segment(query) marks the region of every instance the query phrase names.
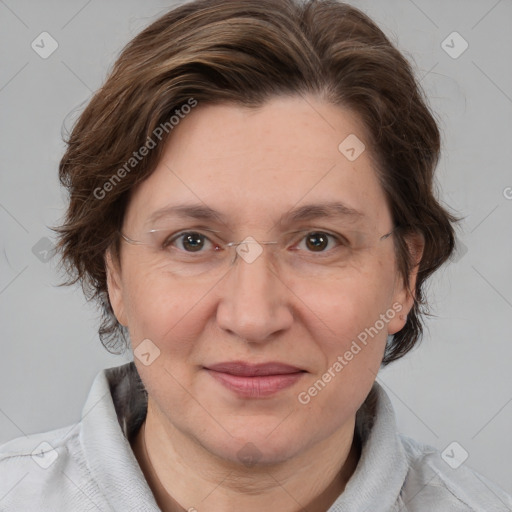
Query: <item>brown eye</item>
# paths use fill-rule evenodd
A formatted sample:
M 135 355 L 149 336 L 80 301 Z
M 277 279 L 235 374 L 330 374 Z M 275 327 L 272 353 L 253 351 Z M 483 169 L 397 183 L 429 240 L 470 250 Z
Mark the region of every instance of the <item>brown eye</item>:
M 312 232 L 305 236 L 306 241 L 306 245 L 311 251 L 316 252 L 322 252 L 328 245 L 329 241 L 328 239 L 330 235 L 322 232 Z
M 182 232 L 176 236 L 171 239 L 166 245 L 172 245 L 176 244 L 177 248 L 186 252 L 200 252 L 204 248 L 205 244 L 208 240 L 206 236 L 200 233 L 196 232 Z
M 201 250 L 204 244 L 205 237 L 197 233 L 191 233 L 183 235 L 183 245 L 187 251 L 189 249 L 194 252 Z

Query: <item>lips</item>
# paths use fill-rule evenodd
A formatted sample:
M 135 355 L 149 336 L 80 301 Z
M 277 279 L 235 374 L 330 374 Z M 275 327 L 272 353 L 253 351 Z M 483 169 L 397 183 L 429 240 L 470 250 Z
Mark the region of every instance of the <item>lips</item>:
M 297 367 L 277 362 L 273 362 L 258 364 L 252 364 L 241 361 L 226 362 L 210 365 L 204 368 L 214 379 L 239 396 L 245 398 L 260 398 L 267 397 L 293 385 L 307 372 Z
M 282 375 L 296 373 L 303 371 L 299 368 L 281 363 L 274 362 L 258 364 L 251 364 L 240 361 L 234 362 L 226 362 L 208 366 L 207 369 L 232 375 L 248 377 L 275 375 Z

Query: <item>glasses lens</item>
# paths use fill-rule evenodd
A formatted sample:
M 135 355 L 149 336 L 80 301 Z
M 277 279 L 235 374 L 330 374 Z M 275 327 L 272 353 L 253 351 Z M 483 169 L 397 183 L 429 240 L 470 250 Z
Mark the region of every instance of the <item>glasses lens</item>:
M 293 277 L 333 277 L 350 268 L 361 268 L 365 261 L 388 236 L 350 229 L 336 231 L 310 230 L 298 230 L 285 234 L 275 241 L 259 241 L 253 237 L 249 236 L 239 242 L 226 242 L 218 231 L 204 228 L 178 230 L 176 225 L 158 227 L 142 233 L 135 239 L 124 236 L 125 240 L 134 245 L 144 246 L 145 256 L 150 260 L 146 263 L 158 271 L 185 277 L 202 276 L 218 277 L 229 270 L 235 261 L 240 260 L 240 264 L 252 264 L 260 259 L 265 251 L 265 261 L 275 270 L 284 275 L 288 273 Z

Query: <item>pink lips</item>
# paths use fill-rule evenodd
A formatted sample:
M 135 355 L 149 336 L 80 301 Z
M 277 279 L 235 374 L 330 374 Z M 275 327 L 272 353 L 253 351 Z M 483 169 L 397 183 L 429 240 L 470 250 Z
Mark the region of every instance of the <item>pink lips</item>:
M 299 368 L 281 363 L 273 362 L 261 364 L 251 364 L 239 361 L 215 364 L 204 368 L 211 376 L 226 387 L 242 397 L 247 398 L 260 398 L 269 396 L 274 394 L 281 390 L 291 386 L 300 379 L 305 372 Z

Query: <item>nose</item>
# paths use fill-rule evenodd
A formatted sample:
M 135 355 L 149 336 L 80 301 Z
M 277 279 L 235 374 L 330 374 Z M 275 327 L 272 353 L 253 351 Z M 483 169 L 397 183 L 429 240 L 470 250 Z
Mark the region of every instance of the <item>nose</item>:
M 276 269 L 269 264 L 268 252 L 264 248 L 262 253 L 254 260 L 237 256 L 226 276 L 222 281 L 221 296 L 217 310 L 217 321 L 220 328 L 250 343 L 260 343 L 272 340 L 276 335 L 285 331 L 292 326 L 293 318 L 290 301 L 292 293 L 281 280 Z

